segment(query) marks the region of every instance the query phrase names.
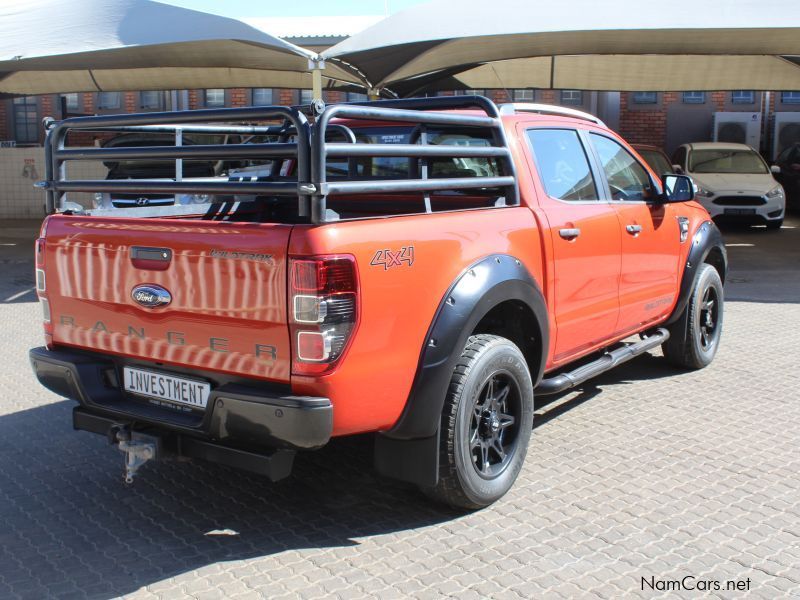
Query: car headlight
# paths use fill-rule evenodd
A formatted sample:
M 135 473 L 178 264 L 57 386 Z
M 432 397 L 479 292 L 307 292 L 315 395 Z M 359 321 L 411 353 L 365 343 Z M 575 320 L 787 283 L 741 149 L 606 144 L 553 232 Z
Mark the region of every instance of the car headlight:
M 696 187 L 696 196 L 704 198 L 709 198 L 714 196 L 715 195 L 713 191 L 708 190 L 698 185 Z
M 183 194 L 178 196 L 177 203 L 181 205 L 202 204 L 206 204 L 210 202 L 210 195 L 206 194 Z
M 783 197 L 784 193 L 783 187 L 779 185 L 773 189 L 766 194 L 766 197 L 771 199 L 779 197 Z

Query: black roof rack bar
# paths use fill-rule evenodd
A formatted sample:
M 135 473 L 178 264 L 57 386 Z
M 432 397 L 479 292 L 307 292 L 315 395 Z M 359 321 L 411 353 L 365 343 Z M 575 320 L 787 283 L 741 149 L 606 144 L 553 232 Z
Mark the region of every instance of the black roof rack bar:
M 262 182 L 198 181 L 194 180 L 178 181 L 173 181 L 138 179 L 127 180 L 80 180 L 64 181 L 52 184 L 54 191 L 63 192 L 138 193 L 193 194 L 238 194 L 236 193 L 295 197 L 304 193 L 299 187 L 297 182 Z
M 62 160 L 127 160 L 150 159 L 191 159 L 210 158 L 210 159 L 259 157 L 293 157 L 298 155 L 297 143 L 273 143 L 271 144 L 244 144 L 179 146 L 123 147 L 104 148 L 84 147 L 59 150 L 55 152 L 55 158 Z
M 437 191 L 461 189 L 490 188 L 497 188 L 515 185 L 515 177 L 478 177 L 388 180 L 351 181 L 329 182 L 321 185 L 319 190 L 323 195 L 336 194 L 380 193 L 424 191 Z
M 138 159 L 191 158 L 231 156 L 267 156 L 272 157 L 297 156 L 297 182 L 304 183 L 310 182 L 310 127 L 305 116 L 296 109 L 282 106 L 255 107 L 137 114 L 109 115 L 69 118 L 55 124 L 49 129 L 45 146 L 47 211 L 51 214 L 60 208 L 65 192 L 72 191 L 104 192 L 181 193 L 258 193 L 298 197 L 298 209 L 301 216 L 308 215 L 308 201 L 298 191 L 298 183 L 257 182 L 253 183 L 144 180 L 110 181 L 66 181 L 65 160 L 97 160 L 121 158 L 134 156 Z M 255 129 L 248 127 L 246 133 L 256 134 L 266 132 L 278 134 L 291 127 L 297 143 L 272 145 L 272 150 L 258 149 L 259 154 L 250 154 L 251 150 L 232 150 L 246 145 L 217 146 L 213 154 L 204 154 L 210 147 L 194 146 L 154 146 L 150 147 L 83 149 L 65 148 L 66 136 L 71 131 L 125 130 L 151 132 L 165 130 L 176 133 L 200 128 L 209 133 L 232 133 L 231 128 L 224 125 L 215 128 L 207 123 L 238 121 L 259 121 L 280 120 L 282 125 Z
M 178 128 L 185 133 L 228 134 L 259 135 L 280 135 L 285 129 L 279 125 L 252 126 L 248 125 L 231 125 L 227 124 L 213 125 L 178 124 L 170 124 L 105 127 L 93 127 L 81 128 L 81 131 L 92 132 L 100 132 L 123 133 L 131 132 L 152 133 L 174 133 Z
M 418 111 L 401 109 L 364 106 L 359 105 L 337 104 L 326 109 L 334 112 L 337 118 L 367 119 L 398 122 L 421 123 L 434 125 L 455 126 L 492 127 L 499 123 L 494 117 Z
M 328 157 L 354 156 L 405 157 L 510 157 L 509 149 L 495 146 L 483 147 L 478 147 L 447 145 L 395 144 L 348 144 L 330 143 L 325 145 Z
M 70 129 L 89 129 L 137 126 L 170 126 L 181 127 L 197 124 L 205 125 L 210 122 L 275 120 L 280 119 L 298 120 L 301 113 L 289 107 L 281 106 L 264 106 L 260 107 L 227 108 L 178 111 L 91 116 L 87 117 L 73 117 L 59 122 L 55 127 L 63 126 Z
M 368 106 L 380 108 L 394 108 L 419 111 L 438 110 L 480 109 L 488 116 L 495 118 L 500 117 L 500 112 L 496 104 L 484 96 L 473 95 L 466 96 L 442 96 L 422 98 L 396 99 L 347 103 L 342 104 L 338 106 Z

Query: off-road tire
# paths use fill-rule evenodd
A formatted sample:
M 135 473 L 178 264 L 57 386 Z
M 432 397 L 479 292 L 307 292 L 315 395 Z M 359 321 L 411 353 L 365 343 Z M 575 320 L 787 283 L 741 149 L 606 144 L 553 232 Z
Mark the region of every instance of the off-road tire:
M 667 360 L 672 364 L 682 368 L 694 370 L 703 368 L 712 362 L 718 349 L 722 330 L 724 310 L 724 294 L 722 281 L 716 269 L 711 264 L 702 264 L 695 277 L 694 284 L 689 300 L 680 318 L 669 327 L 670 337 L 662 346 L 662 350 Z M 708 306 L 709 299 L 716 305 Z
M 475 509 L 486 507 L 500 498 L 511 488 L 523 465 L 532 428 L 534 407 L 532 381 L 525 358 L 516 345 L 501 336 L 481 334 L 469 338 L 453 372 L 441 418 L 439 449 L 439 477 L 437 486 L 422 490 L 434 499 L 458 508 Z M 508 416 L 513 416 L 515 423 L 508 425 Z M 500 452 L 492 448 L 507 450 L 502 459 Z M 498 402 L 490 402 L 489 392 Z M 506 408 L 489 409 L 489 405 Z

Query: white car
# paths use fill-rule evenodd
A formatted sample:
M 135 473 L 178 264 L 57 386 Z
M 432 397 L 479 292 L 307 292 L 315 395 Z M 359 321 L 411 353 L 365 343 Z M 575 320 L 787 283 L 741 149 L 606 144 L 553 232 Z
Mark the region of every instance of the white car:
M 752 148 L 744 144 L 715 142 L 685 144 L 679 147 L 673 155 L 674 168 L 691 176 L 698 188 L 696 198 L 709 212 L 712 217 L 728 217 L 755 222 L 765 223 L 768 229 L 779 229 L 783 223 L 786 203 L 784 188 L 773 178 L 774 167 L 770 168 L 760 155 Z

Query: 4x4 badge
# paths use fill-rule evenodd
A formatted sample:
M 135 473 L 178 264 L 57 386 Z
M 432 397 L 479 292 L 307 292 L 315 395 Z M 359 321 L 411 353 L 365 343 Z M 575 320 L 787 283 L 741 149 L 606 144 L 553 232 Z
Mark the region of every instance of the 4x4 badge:
M 132 299 L 141 306 L 149 308 L 154 308 L 168 305 L 171 301 L 171 294 L 163 287 L 153 284 L 137 285 L 132 291 Z
M 414 259 L 414 246 L 406 246 L 397 251 L 393 251 L 389 249 L 378 250 L 373 257 L 370 263 L 371 266 L 383 266 L 385 271 L 393 267 L 402 266 L 404 262 L 409 267 L 413 265 Z

